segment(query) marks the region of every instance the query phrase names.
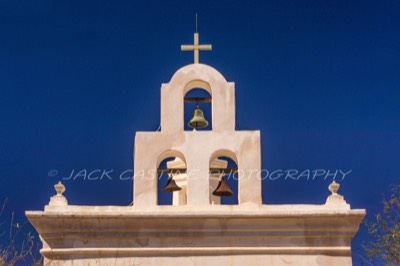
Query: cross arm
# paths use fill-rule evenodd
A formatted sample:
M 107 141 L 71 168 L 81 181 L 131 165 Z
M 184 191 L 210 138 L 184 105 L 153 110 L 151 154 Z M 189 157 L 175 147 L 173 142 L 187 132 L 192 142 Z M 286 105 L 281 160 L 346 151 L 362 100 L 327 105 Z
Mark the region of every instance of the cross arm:
M 181 45 L 181 50 L 184 51 L 193 51 L 195 49 L 194 45 Z
M 198 45 L 198 49 L 201 50 L 212 50 L 212 45 Z

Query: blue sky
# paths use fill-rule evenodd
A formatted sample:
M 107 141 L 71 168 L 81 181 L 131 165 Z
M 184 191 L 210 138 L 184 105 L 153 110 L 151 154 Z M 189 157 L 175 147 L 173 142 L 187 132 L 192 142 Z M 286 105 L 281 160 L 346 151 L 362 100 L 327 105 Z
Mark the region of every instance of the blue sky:
M 132 198 L 132 182 L 119 178 L 120 172 L 133 167 L 133 139 L 136 131 L 156 131 L 160 120 L 160 85 L 169 81 L 177 69 L 192 62 L 192 53 L 180 51 L 180 44 L 190 44 L 193 40 L 195 12 L 199 17 L 200 43 L 212 43 L 213 51 L 200 53 L 200 61 L 214 67 L 236 85 L 237 127 L 242 130 L 261 129 L 263 168 L 272 171 L 278 169 L 316 170 L 323 169 L 351 171 L 341 183 L 340 192 L 354 208 L 366 208 L 369 214 L 379 210 L 382 197 L 390 184 L 399 184 L 400 132 L 400 1 L 167 1 L 34 1 L 0 0 L 0 199 L 7 198 L 8 209 L 22 215 L 24 210 L 41 210 L 54 192 L 53 185 L 72 171 L 112 170 L 111 179 L 91 181 L 80 178 L 64 181 L 67 188 L 66 196 L 72 204 L 128 205 Z M 304 203 L 323 204 L 328 193 L 327 187 L 333 178 L 286 179 L 282 177 L 275 180 L 267 179 L 263 182 L 263 198 L 265 203 Z M 353 246 L 356 250 L 365 238 L 363 231 L 354 240 Z M 56 176 L 49 176 L 49 170 L 57 169 Z

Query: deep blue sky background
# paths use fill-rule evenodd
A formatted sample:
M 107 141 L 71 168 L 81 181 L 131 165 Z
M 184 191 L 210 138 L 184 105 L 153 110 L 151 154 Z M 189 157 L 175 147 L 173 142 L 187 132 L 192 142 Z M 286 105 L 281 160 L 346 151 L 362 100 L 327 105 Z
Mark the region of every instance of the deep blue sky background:
M 237 129 L 261 129 L 263 169 L 351 169 L 352 173 L 341 182 L 340 192 L 354 208 L 366 208 L 369 214 L 379 210 L 382 197 L 390 184 L 399 183 L 400 133 L 400 1 L 199 1 L 40 1 L 0 0 L 0 199 L 8 198 L 6 207 L 21 216 L 25 210 L 41 210 L 54 192 L 53 186 L 61 177 L 69 175 L 72 170 L 114 169 L 114 180 L 89 181 L 81 179 L 64 181 L 67 188 L 66 196 L 71 204 L 129 205 L 132 197 L 132 182 L 119 180 L 118 173 L 133 166 L 133 137 L 136 131 L 156 131 L 160 120 L 160 87 L 162 82 L 168 82 L 177 69 L 192 62 L 192 53 L 180 52 L 180 44 L 191 44 L 193 37 L 195 12 L 199 14 L 200 43 L 213 43 L 213 51 L 200 53 L 200 61 L 216 68 L 230 81 L 236 82 Z M 324 203 L 328 192 L 327 187 L 331 180 L 266 180 L 263 184 L 264 203 Z M 352 243 L 356 251 L 366 236 L 363 228 Z M 55 177 L 47 176 L 50 169 L 57 169 L 60 173 Z

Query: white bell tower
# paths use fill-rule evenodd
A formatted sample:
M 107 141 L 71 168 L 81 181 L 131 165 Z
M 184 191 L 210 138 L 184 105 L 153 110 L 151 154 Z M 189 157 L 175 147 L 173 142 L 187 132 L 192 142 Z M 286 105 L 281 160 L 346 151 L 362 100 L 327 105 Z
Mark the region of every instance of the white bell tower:
M 228 81 L 214 68 L 199 63 L 198 51 L 212 47 L 199 45 L 197 32 L 193 46 L 183 46 L 183 50 L 193 50 L 195 62 L 180 69 L 174 74 L 169 83 L 161 84 L 161 130 L 154 132 L 137 132 L 135 137 L 134 154 L 134 197 L 133 206 L 93 206 L 71 205 L 63 194 L 66 188 L 60 183 L 55 186 L 57 193 L 41 211 L 27 211 L 26 215 L 40 235 L 43 245 L 41 253 L 45 258 L 44 265 L 247 265 L 351 265 L 351 242 L 366 211 L 362 209 L 352 209 L 338 192 L 339 184 L 333 182 L 329 187 L 331 194 L 319 204 L 269 205 L 262 202 L 262 189 L 260 131 L 235 131 L 235 84 Z M 211 96 L 212 114 L 212 129 L 184 131 L 184 101 L 186 93 L 195 88 L 205 89 Z M 219 199 L 211 194 L 219 182 L 219 174 L 229 167 L 223 158 L 229 158 L 237 164 L 238 180 L 238 205 L 221 205 Z M 166 170 L 176 184 L 170 191 L 174 191 L 173 204 L 168 206 L 158 204 L 158 176 L 161 164 L 166 158 L 173 158 L 166 165 Z M 216 169 L 221 172 L 215 174 L 209 172 Z M 71 185 L 69 191 L 75 190 Z
M 151 208 L 157 206 L 157 170 L 159 163 L 168 157 L 175 157 L 180 159 L 181 167 L 187 167 L 187 206 L 210 206 L 210 164 L 221 164 L 221 161 L 214 161 L 219 157 L 228 157 L 233 159 L 238 167 L 238 187 L 239 193 L 238 197 L 239 205 L 250 204 L 261 206 L 261 178 L 256 174 L 260 172 L 261 157 L 260 150 L 260 131 L 235 131 L 235 92 L 234 83 L 227 82 L 223 76 L 212 67 L 201 64 L 192 64 L 179 69 L 174 75 L 169 83 L 161 85 L 161 132 L 137 132 L 135 137 L 134 186 L 134 201 L 135 207 Z M 201 88 L 207 91 L 211 96 L 213 128 L 209 131 L 184 131 L 184 95 L 193 88 Z

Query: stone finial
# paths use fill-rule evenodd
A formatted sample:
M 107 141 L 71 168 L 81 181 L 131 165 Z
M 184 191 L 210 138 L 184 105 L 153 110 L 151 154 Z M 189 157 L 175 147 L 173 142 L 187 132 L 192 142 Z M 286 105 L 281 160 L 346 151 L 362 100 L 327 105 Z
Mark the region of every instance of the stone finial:
M 63 194 L 66 190 L 65 186 L 60 182 L 58 182 L 54 187 L 56 191 L 57 194 L 51 197 L 48 206 L 60 207 L 61 206 L 67 206 L 68 204 L 68 202 L 66 198 Z M 46 208 L 45 209 L 46 211 Z
M 344 205 L 348 206 L 348 205 L 344 199 L 345 198 L 341 195 L 337 193 L 340 187 L 340 183 L 339 185 L 334 179 L 331 184 L 328 187 L 328 188 L 331 193 L 331 195 L 329 195 L 326 201 L 326 205 Z
M 59 181 L 55 186 L 54 184 L 54 187 L 57 193 L 57 195 L 62 196 L 62 195 L 66 190 L 65 186 Z
M 331 195 L 338 195 L 337 192 L 339 190 L 340 186 L 340 184 L 336 183 L 334 179 L 333 181 L 328 187 L 329 191 L 333 194 Z

